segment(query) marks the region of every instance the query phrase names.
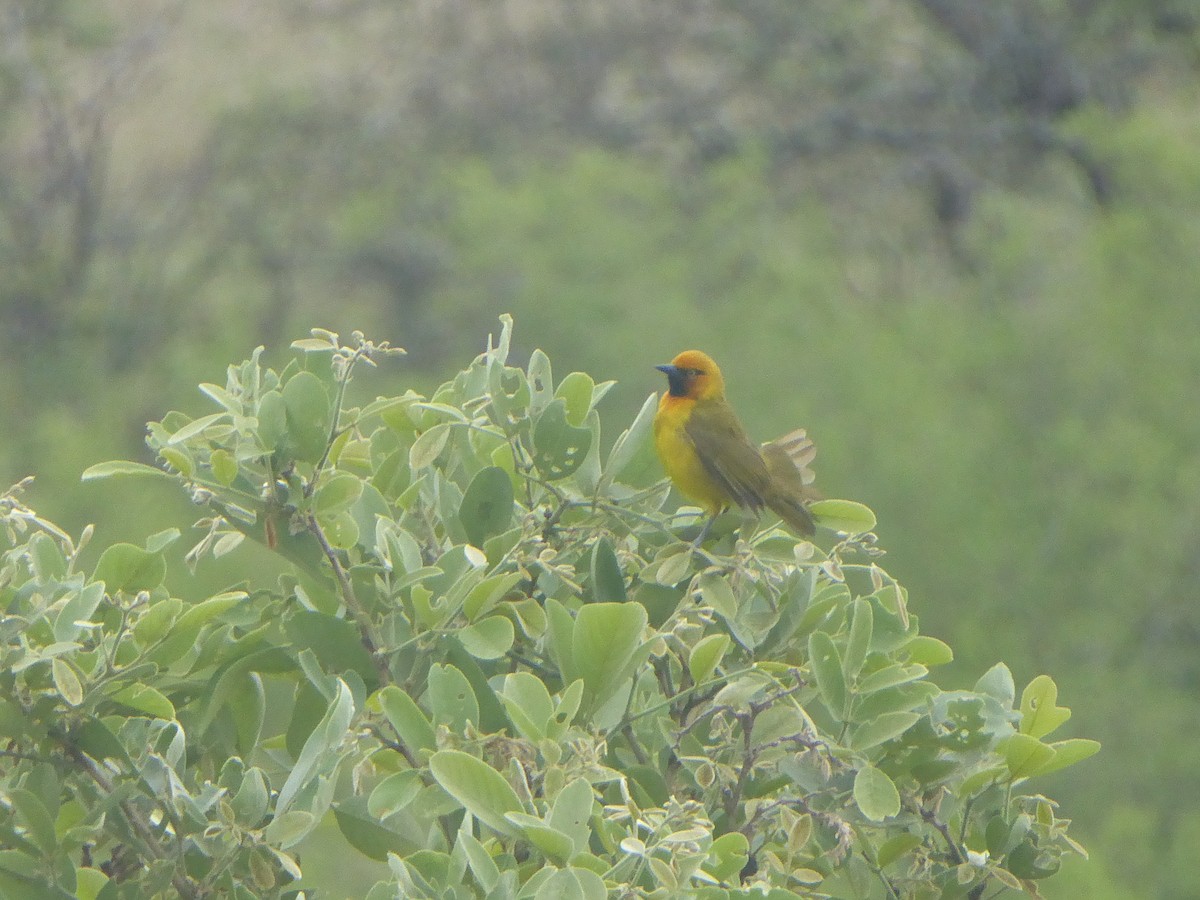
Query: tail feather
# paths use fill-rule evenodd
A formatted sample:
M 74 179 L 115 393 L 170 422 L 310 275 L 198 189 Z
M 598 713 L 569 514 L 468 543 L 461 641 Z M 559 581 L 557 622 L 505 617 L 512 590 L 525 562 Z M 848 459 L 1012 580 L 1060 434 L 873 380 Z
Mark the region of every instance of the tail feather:
M 772 496 L 768 501 L 768 506 L 799 534 L 809 535 L 815 533 L 815 523 L 812 515 L 801 500 L 788 496 Z
M 768 507 L 799 533 L 808 535 L 815 533 L 815 521 L 806 507 L 806 503 L 819 498 L 819 494 L 810 487 L 816 476 L 808 466 L 816 456 L 816 448 L 803 429 L 798 429 L 782 437 L 763 445 L 762 454 L 771 478 L 771 495 L 764 498 Z
M 816 455 L 817 451 L 814 442 L 808 437 L 805 429 L 799 428 L 783 436 L 763 445 L 764 454 L 778 450 L 782 450 L 800 473 L 804 484 L 811 484 L 815 479 L 815 474 L 809 467 Z

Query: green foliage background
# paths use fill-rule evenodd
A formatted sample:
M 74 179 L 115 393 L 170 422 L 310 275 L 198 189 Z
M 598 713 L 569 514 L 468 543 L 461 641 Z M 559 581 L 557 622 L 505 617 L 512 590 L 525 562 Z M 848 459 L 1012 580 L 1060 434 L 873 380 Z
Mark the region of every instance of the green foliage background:
M 164 41 L 108 105 L 103 192 L 90 253 L 74 281 L 69 198 L 47 208 L 36 237 L 29 225 L 53 160 L 32 151 L 38 120 L 20 74 L 32 65 L 68 114 L 95 70 L 146 23 L 90 4 L 10 4 L 25 16 L 32 62 L 6 55 L 3 334 L 4 483 L 37 472 L 35 505 L 72 525 L 95 520 L 107 538 L 141 538 L 172 517 L 157 494 L 134 500 L 75 480 L 88 463 L 138 452 L 144 422 L 172 405 L 196 413 L 195 383 L 261 341 L 276 349 L 314 323 L 391 338 L 411 350 L 409 383 L 438 384 L 504 310 L 518 315 L 518 355 L 536 348 L 619 385 L 605 402 L 629 413 L 657 380 L 650 366 L 691 345 L 706 348 L 724 365 L 732 396 L 753 434 L 765 438 L 803 424 L 819 443 L 819 482 L 830 495 L 858 497 L 879 512 L 890 565 L 922 607 L 924 630 L 953 642 L 964 679 L 1002 657 L 1024 678 L 1052 670 L 1075 709 L 1077 732 L 1101 739 L 1106 751 L 1056 784 L 1095 860 L 1052 889 L 1058 896 L 1179 897 L 1200 891 L 1190 860 L 1199 826 L 1196 748 L 1186 725 L 1196 719 L 1197 539 L 1200 526 L 1200 424 L 1190 409 L 1200 373 L 1200 224 L 1193 213 L 1200 202 L 1195 32 L 1155 26 L 1175 5 L 1147 4 L 1128 34 L 1152 62 L 1131 74 L 1110 70 L 1124 97 L 1083 103 L 1054 120 L 1060 137 L 1081 142 L 1104 168 L 1112 191 L 1101 208 L 1068 162 L 1009 159 L 986 168 L 968 218 L 945 230 L 932 223 L 916 171 L 892 150 L 866 145 L 785 166 L 765 130 L 749 134 L 717 159 L 698 162 L 669 138 L 653 149 L 517 121 L 390 122 L 376 96 L 354 105 L 352 56 L 387 57 L 387 46 L 365 46 L 368 21 L 261 13 L 235 35 L 218 25 L 221 14 L 169 11 Z M 814 22 L 875 47 L 874 27 L 820 8 Z M 1066 27 L 1083 57 L 1105 60 L 1107 28 L 1074 28 Z M 1129 4 L 1098 4 L 1120 26 Z M 214 46 L 239 64 L 213 69 Z M 297 48 L 322 47 L 311 66 Z

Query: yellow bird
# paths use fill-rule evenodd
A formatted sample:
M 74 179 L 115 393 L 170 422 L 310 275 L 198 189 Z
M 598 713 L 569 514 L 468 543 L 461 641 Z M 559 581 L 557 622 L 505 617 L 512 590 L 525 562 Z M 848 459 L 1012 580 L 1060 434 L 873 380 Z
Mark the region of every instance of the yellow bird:
M 724 381 L 718 365 L 706 354 L 695 349 L 678 354 L 671 364 L 657 366 L 668 378 L 668 389 L 662 396 L 654 421 L 655 447 L 670 479 L 683 494 L 700 504 L 711 516 L 703 536 L 714 517 L 731 504 L 758 513 L 765 507 L 771 509 L 799 534 L 809 535 L 815 532 L 814 519 L 805 504 L 815 496 L 807 486 L 813 477 L 806 464 L 815 456 L 815 449 L 802 429 L 759 447 L 751 441 L 725 395 Z

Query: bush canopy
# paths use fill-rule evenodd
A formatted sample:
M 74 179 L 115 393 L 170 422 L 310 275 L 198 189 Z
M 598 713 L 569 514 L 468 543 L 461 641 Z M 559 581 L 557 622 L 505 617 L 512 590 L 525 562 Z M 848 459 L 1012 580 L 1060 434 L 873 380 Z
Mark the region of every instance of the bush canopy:
M 1047 740 L 1069 717 L 1049 676 L 1034 677 L 1019 694 L 1003 663 L 986 672 L 970 690 L 941 690 L 927 675 L 953 656 L 945 642 L 920 634 L 906 591 L 881 565 L 871 511 L 847 500 L 815 505 L 821 529 L 813 541 L 726 515 L 703 546 L 695 546 L 696 510 L 673 511 L 650 438 L 654 395 L 605 450 L 598 407 L 611 385 L 574 371 L 556 382 L 547 355 L 535 350 L 524 369 L 510 362 L 511 319 L 504 317 L 498 340 L 428 398 L 412 391 L 350 406 L 350 379 L 402 350 L 316 329 L 280 372 L 263 366 L 260 349 L 217 384 L 200 385 L 213 410 L 194 418 L 174 411 L 149 426 L 148 442 L 162 468 L 117 461 L 91 467 L 83 477 L 170 481 L 205 509 L 198 542 L 179 559 L 180 528 L 104 548 L 93 566 L 84 564 L 91 529 L 75 538 L 24 505 L 18 485 L 0 498 L 6 545 L 0 561 L 0 803 L 0 895 L 6 898 L 311 897 L 337 890 L 305 877 L 297 847 L 323 822 L 331 821 L 364 857 L 387 863 L 368 898 L 618 898 L 977 897 L 1010 891 L 1034 895 L 1067 853 L 1081 853 L 1054 801 L 1035 792 L 1039 778 L 1091 756 L 1099 745 L 1084 739 Z M 197 583 L 179 564 L 234 583 L 214 595 L 184 598 Z M 247 537 L 270 564 L 248 581 L 232 563 L 252 553 Z

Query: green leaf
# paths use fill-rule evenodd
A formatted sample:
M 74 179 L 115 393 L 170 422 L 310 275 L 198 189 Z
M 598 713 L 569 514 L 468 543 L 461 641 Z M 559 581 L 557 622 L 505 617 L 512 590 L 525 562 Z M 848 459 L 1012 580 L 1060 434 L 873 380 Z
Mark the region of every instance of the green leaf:
M 435 664 L 431 667 L 428 678 L 429 702 L 432 708 L 435 723 L 447 725 L 455 734 L 462 734 L 469 722 L 480 725 L 480 712 L 477 699 L 466 676 L 457 668 L 452 665 Z
M 506 815 L 506 820 L 518 829 L 522 837 L 530 843 L 546 857 L 556 863 L 563 864 L 575 853 L 575 847 L 570 837 L 534 816 L 519 812 L 511 812 Z
M 619 481 L 624 484 L 640 487 L 648 485 L 662 477 L 662 469 L 652 442 L 653 419 L 658 405 L 658 394 L 651 394 L 643 404 L 631 425 L 616 439 L 605 463 L 598 493 L 603 496 L 610 494 L 613 483 Z
M 75 892 L 75 900 L 107 900 L 99 895 L 110 882 L 110 878 L 98 869 L 80 866 L 76 868 L 76 876 L 77 882 Z M 108 897 L 115 896 L 115 890 Z
M 110 695 L 110 699 L 129 708 L 161 719 L 174 720 L 176 715 L 175 709 L 170 700 L 157 690 L 149 685 L 143 684 L 132 684 L 121 688 Z
M 850 630 L 843 665 L 843 671 L 847 681 L 851 681 L 857 677 L 865 662 L 871 643 L 873 627 L 873 613 L 871 604 L 866 599 L 856 598 L 853 603 Z
M 431 465 L 438 457 L 445 447 L 450 434 L 450 423 L 440 423 L 423 432 L 414 442 L 409 451 L 409 469 L 414 473 Z
M 602 536 L 594 543 L 590 557 L 591 595 L 592 602 L 624 602 L 627 598 L 625 582 L 615 553 L 607 536 Z
M 863 815 L 872 821 L 878 822 L 898 814 L 900 810 L 900 797 L 896 786 L 886 774 L 872 765 L 866 765 L 858 771 L 854 780 L 853 795 L 856 803 Z
M 226 418 L 228 414 L 224 412 L 212 414 L 193 420 L 176 430 L 166 441 L 166 445 L 175 445 L 183 443 L 200 434 L 213 424 Z
M 430 770 L 434 778 L 442 788 L 478 819 L 499 833 L 511 837 L 517 835 L 518 829 L 505 818 L 507 813 L 522 811 L 521 803 L 515 792 L 502 775 L 480 760 L 464 752 L 456 750 L 444 750 L 433 754 L 430 760 Z
M 480 470 L 471 481 L 464 495 L 458 511 L 459 519 L 468 540 L 475 547 L 482 548 L 487 539 L 506 530 L 513 519 L 514 497 L 512 481 L 507 473 L 499 467 L 490 466 Z
M 1071 718 L 1071 709 L 1056 706 L 1058 690 L 1053 680 L 1047 675 L 1040 675 L 1031 681 L 1022 693 L 1020 708 L 1021 714 L 1020 732 L 1039 739 L 1048 735 Z
M 148 552 L 157 553 L 163 550 L 180 539 L 181 533 L 179 529 L 173 527 L 162 530 L 148 537 L 145 542 L 145 548 Z
M 410 696 L 395 685 L 387 685 L 378 692 L 377 697 L 380 706 L 389 723 L 403 742 L 414 752 L 420 750 L 433 750 L 437 747 L 434 730 L 429 719 Z
M 557 399 L 546 407 L 538 418 L 533 433 L 533 463 L 544 478 L 551 481 L 564 478 L 574 473 L 583 462 L 591 445 L 592 434 L 589 428 L 572 425 L 568 422 L 565 403 L 562 399 Z
M 808 645 L 810 661 L 820 694 L 826 706 L 837 720 L 844 719 L 847 696 L 847 691 L 841 659 L 837 649 L 829 635 L 824 632 L 818 631 L 810 635 Z
M 988 821 L 984 832 L 988 852 L 994 859 L 1000 859 L 1017 847 L 1029 832 L 1032 822 L 1031 817 L 1027 814 L 1018 815 L 1011 823 L 1007 822 L 1002 815 L 997 814 Z
M 944 642 L 931 636 L 921 635 L 909 642 L 906 647 L 911 662 L 930 667 L 948 664 L 953 661 L 953 652 L 951 647 Z
M 494 575 L 484 579 L 471 589 L 463 603 L 463 612 L 469 622 L 473 622 L 491 611 L 521 580 L 523 576 L 520 572 L 509 572 Z
M 892 712 L 902 712 L 924 707 L 929 699 L 939 693 L 939 689 L 934 685 L 927 682 L 919 682 L 899 685 L 875 692 L 859 699 L 854 705 L 852 719 L 857 722 L 868 722 L 878 716 Z
M 702 684 L 711 676 L 729 648 L 731 640 L 727 634 L 710 634 L 701 639 L 690 651 L 688 661 L 688 668 L 694 683 Z
M 545 684 L 530 672 L 515 672 L 505 676 L 500 699 L 512 722 L 527 740 L 537 741 L 546 736 L 547 726 L 554 713 L 554 705 Z
M 263 393 L 259 400 L 256 416 L 259 424 L 258 437 L 264 449 L 269 453 L 275 452 L 287 439 L 288 434 L 286 406 L 281 393 L 277 390 L 270 390 Z
M 85 627 L 104 597 L 105 584 L 101 581 L 92 581 L 72 595 L 63 606 L 54 623 L 55 640 L 59 642 L 73 641 Z
M 662 586 L 669 587 L 677 585 L 690 575 L 692 570 L 692 552 L 690 548 L 661 557 L 641 572 L 639 577 L 645 580 L 650 580 Z
M 258 767 L 252 767 L 245 773 L 238 791 L 230 800 L 230 804 L 239 823 L 246 827 L 255 827 L 260 823 L 267 811 L 269 800 L 269 788 L 263 772 Z
M 1003 757 L 1013 780 L 1029 777 L 1037 773 L 1055 757 L 1055 750 L 1030 735 L 1018 733 L 1009 736 L 997 745 L 997 749 Z
M 500 659 L 513 647 L 515 636 L 514 628 L 510 619 L 502 615 L 494 615 L 479 621 L 462 629 L 456 636 L 469 654 L 478 659 L 487 660 Z
M 461 671 L 470 685 L 479 706 L 479 717 L 477 724 L 484 732 L 511 731 L 511 724 L 497 695 L 477 659 L 466 652 L 461 643 L 455 635 L 448 635 L 444 638 L 446 649 L 446 659 Z
M 51 662 L 52 666 L 52 677 L 57 691 L 70 706 L 78 706 L 82 703 L 84 696 L 81 682 L 70 664 L 58 657 L 54 657 Z
M 1055 772 L 1077 763 L 1092 756 L 1102 748 L 1100 742 L 1086 739 L 1070 739 L 1049 744 L 1055 755 L 1032 774 L 1040 776 Z
M 545 352 L 540 349 L 535 349 L 529 358 L 527 381 L 531 394 L 529 404 L 530 413 L 536 413 L 544 409 L 554 397 L 554 387 L 551 362 Z
M 599 875 L 587 869 L 571 866 L 555 872 L 538 885 L 537 891 L 533 894 L 533 900 L 606 900 L 608 893 L 605 883 Z
M 884 868 L 898 860 L 921 844 L 921 840 L 918 835 L 908 832 L 902 832 L 887 839 L 881 844 L 876 854 L 876 863 L 880 868 Z
M 503 365 L 496 361 L 489 363 L 487 371 L 488 393 L 493 413 L 493 421 L 507 432 L 524 425 L 532 403 L 532 396 L 530 386 L 524 372 L 518 368 Z
M 336 693 L 325 714 L 306 740 L 278 795 L 276 802 L 276 814 L 280 815 L 288 810 L 300 791 L 323 772 L 332 768 L 337 759 L 332 752 L 343 742 L 354 715 L 353 697 L 347 685 L 340 679 L 336 679 Z
M 106 723 L 98 718 L 89 718 L 72 733 L 72 737 L 79 747 L 95 759 L 113 759 L 133 764 L 120 741 Z
M 161 553 L 151 553 L 130 543 L 119 543 L 109 546 L 101 555 L 93 575 L 95 580 L 104 582 L 109 592 L 125 591 L 130 593 L 157 588 L 166 577 L 166 561 Z
M 297 459 L 315 464 L 323 456 L 329 436 L 332 412 L 328 391 L 316 375 L 307 371 L 300 371 L 290 378 L 283 387 L 282 396 L 286 416 L 289 448 Z
M 874 513 L 869 507 L 854 501 L 830 499 L 816 501 L 809 505 L 809 510 L 818 525 L 836 531 L 852 535 L 870 532 L 876 527 L 877 521 Z
M 362 635 L 354 622 L 313 610 L 298 610 L 285 619 L 284 625 L 287 636 L 297 649 L 311 649 L 325 670 L 333 673 L 356 672 L 370 690 L 378 684 L 379 674 L 362 641 Z
M 918 680 L 928 674 L 928 670 L 922 665 L 907 665 L 891 664 L 877 670 L 863 677 L 856 687 L 859 694 L 869 694 Z
M 240 754 L 248 756 L 254 753 L 259 744 L 266 713 L 266 697 L 262 679 L 256 671 L 243 670 L 239 672 L 230 667 L 231 676 L 226 705 L 236 731 L 236 746 Z M 255 654 L 259 659 L 274 651 L 266 649 Z
M 544 608 L 549 635 L 548 646 L 552 659 L 560 672 L 564 683 L 574 681 L 578 676 L 572 649 L 575 623 L 569 612 L 561 602 L 550 596 L 545 602 Z
M 849 747 L 859 752 L 875 747 L 904 733 L 922 717 L 918 714 L 911 712 L 893 712 L 882 714 L 858 727 L 851 738 Z
M 378 818 L 385 818 L 406 808 L 418 795 L 424 787 L 418 770 L 406 769 L 389 776 L 377 785 L 370 795 L 367 808 L 371 815 Z
M 291 810 L 276 816 L 266 827 L 263 837 L 269 843 L 286 850 L 302 841 L 317 825 L 316 817 L 312 813 L 301 810 Z
M 738 612 L 738 601 L 726 578 L 721 575 L 710 572 L 702 573 L 696 582 L 700 596 L 701 601 L 710 607 L 727 622 L 732 623 L 736 620 Z
M 61 579 L 66 573 L 66 560 L 58 543 L 45 532 L 37 532 L 30 537 L 27 547 L 31 566 L 38 581 L 43 584 Z
M 28 835 L 42 852 L 49 858 L 59 846 L 53 819 L 43 802 L 31 791 L 19 788 L 10 788 L 6 792 L 18 816 L 28 830 Z
M 571 425 L 582 426 L 592 405 L 592 399 L 595 383 L 589 375 L 581 372 L 572 372 L 565 377 L 556 390 L 555 396 L 564 401 L 567 420 Z
M 354 475 L 344 472 L 338 472 L 321 482 L 313 497 L 313 509 L 316 514 L 323 517 L 330 517 L 350 509 L 362 495 L 364 487 L 362 480 Z
M 565 785 L 554 799 L 547 821 L 549 825 L 570 838 L 576 854 L 588 848 L 592 833 L 590 822 L 593 814 L 594 796 L 592 787 L 585 778 L 579 777 Z
M 472 835 L 466 826 L 469 820 L 465 820 L 463 827 L 459 829 L 456 842 L 456 850 L 460 850 L 465 857 L 472 874 L 489 896 L 501 879 L 500 871 L 494 859 L 481 842 Z
M 175 481 L 176 477 L 161 469 L 135 462 L 120 460 L 116 460 L 96 464 L 89 467 L 82 473 L 81 480 L 86 481 L 99 480 L 114 477 L 149 477 L 162 480 Z
M 154 603 L 144 612 L 133 627 L 133 634 L 138 643 L 144 648 L 157 641 L 165 635 L 183 607 L 183 601 L 178 598 L 167 598 Z
M 223 387 L 210 383 L 199 383 L 198 389 L 213 400 L 227 411 L 239 416 L 244 414 L 244 406 L 240 400 Z
M 983 675 L 975 684 L 974 691 L 992 696 L 1001 702 L 1005 709 L 1012 709 L 1015 697 L 1015 684 L 1011 672 L 1003 662 L 996 664 Z
M 709 849 L 708 860 L 705 870 L 717 880 L 725 882 L 732 880 L 743 870 L 749 858 L 749 842 L 745 835 L 733 830 L 716 838 Z
M 400 854 L 408 848 L 409 842 L 404 836 L 380 823 L 367 809 L 366 801 L 361 798 L 356 798 L 333 805 L 333 813 L 339 829 L 349 844 L 369 859 L 380 861 L 386 860 L 389 853 Z
M 583 679 L 585 692 L 593 709 L 609 699 L 628 675 L 624 671 L 642 644 L 642 635 L 647 626 L 647 612 L 640 604 L 618 603 L 594 603 L 583 606 L 577 614 L 572 639 L 572 656 L 578 677 Z

